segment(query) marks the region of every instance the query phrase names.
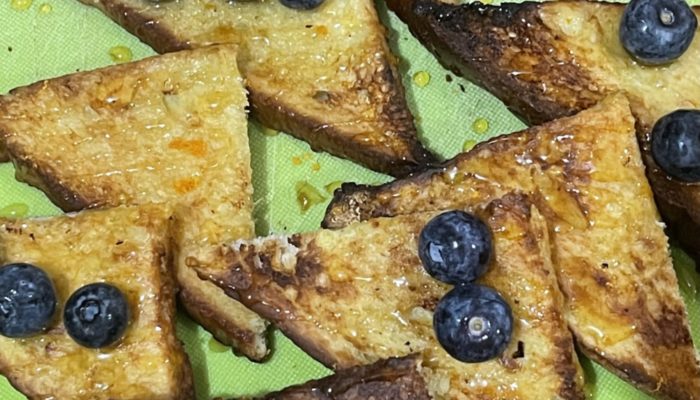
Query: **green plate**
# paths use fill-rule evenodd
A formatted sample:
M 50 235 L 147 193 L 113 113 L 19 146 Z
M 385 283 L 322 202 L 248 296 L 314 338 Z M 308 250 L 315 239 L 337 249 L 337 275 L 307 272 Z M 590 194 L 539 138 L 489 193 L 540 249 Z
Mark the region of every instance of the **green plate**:
M 110 49 L 125 45 L 137 59 L 154 54 L 152 50 L 124 31 L 96 10 L 69 0 L 1 0 L 0 5 L 0 93 L 38 80 L 112 64 Z M 401 59 L 400 66 L 411 107 L 417 119 L 422 138 L 428 147 L 445 157 L 452 157 L 474 142 L 523 128 L 523 124 L 507 111 L 501 102 L 463 79 L 452 76 L 409 34 L 405 26 L 379 2 L 380 14 L 389 27 L 390 42 Z M 351 181 L 376 184 L 388 181 L 388 177 L 331 156 L 312 152 L 306 144 L 284 135 L 266 136 L 252 123 L 250 133 L 253 158 L 257 232 L 260 236 L 273 232 L 295 232 L 311 230 L 318 227 L 330 195 L 323 187 L 339 181 Z M 235 356 L 184 315 L 178 319 L 178 333 L 185 343 L 195 370 L 198 400 L 219 396 L 239 396 L 260 394 L 326 375 L 329 371 L 306 355 L 278 332 L 274 335 L 274 353 L 268 363 L 256 364 Z M 12 165 L 0 163 L 0 213 L 28 208 L 27 215 L 40 216 L 60 213 L 39 191 L 14 181 Z M 584 357 L 588 391 L 593 399 L 637 400 L 649 398 Z M 674 260 L 682 281 L 682 290 L 689 308 L 696 343 L 700 343 L 700 301 L 695 284 L 699 279 L 689 258 L 674 248 Z M 326 201 L 302 213 L 296 200 L 295 183 L 305 180 L 325 196 Z M 12 389 L 5 379 L 0 377 L 0 400 L 19 400 L 25 398 Z M 418 72 L 424 80 L 427 72 L 430 82 L 424 86 L 416 84 L 414 77 Z

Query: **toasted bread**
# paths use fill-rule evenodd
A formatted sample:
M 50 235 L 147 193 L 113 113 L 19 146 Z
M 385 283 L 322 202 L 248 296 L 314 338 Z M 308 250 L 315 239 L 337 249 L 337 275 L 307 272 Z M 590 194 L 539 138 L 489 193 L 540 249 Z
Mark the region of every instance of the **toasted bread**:
M 612 92 L 622 91 L 628 96 L 633 113 L 638 121 L 638 132 L 648 176 L 664 217 L 682 242 L 695 253 L 700 255 L 700 185 L 681 182 L 667 175 L 656 163 L 651 153 L 650 136 L 651 128 L 660 117 L 676 109 L 700 107 L 700 80 L 697 66 L 700 61 L 700 40 L 694 40 L 687 52 L 676 61 L 666 66 L 653 67 L 638 65 L 626 52 L 619 41 L 619 25 L 625 4 L 582 1 L 567 1 L 540 3 L 504 4 L 500 6 L 459 5 L 433 0 L 387 0 L 388 5 L 409 25 L 411 30 L 447 67 L 487 89 L 504 101 L 509 108 L 532 124 L 574 114 L 591 106 Z M 695 14 L 700 18 L 700 7 L 693 7 Z
M 233 346 L 252 359 L 260 360 L 268 354 L 266 333 L 267 323 L 240 304 L 229 299 L 215 286 L 203 282 L 186 266 L 195 262 L 206 263 L 218 252 L 217 244 L 253 235 L 251 174 L 245 112 L 246 98 L 236 67 L 236 52 L 232 46 L 214 46 L 207 48 L 170 54 L 141 61 L 53 79 L 15 90 L 0 99 L 0 138 L 16 167 L 18 178 L 39 187 L 64 210 L 158 203 L 174 213 L 173 231 L 175 259 L 182 303 L 194 318 L 212 332 L 222 342 Z
M 168 267 L 167 215 L 158 207 L 118 208 L 105 211 L 90 211 L 79 214 L 41 219 L 0 220 L 0 265 L 18 262 L 34 264 L 45 270 L 52 280 L 57 292 L 58 303 L 56 315 L 61 316 L 63 304 L 73 292 L 86 284 L 104 282 L 117 286 L 126 296 L 131 314 L 130 324 L 121 340 L 109 348 L 93 349 L 82 347 L 69 337 L 59 316 L 48 331 L 30 338 L 12 339 L 0 336 L 0 371 L 14 386 L 31 399 L 82 400 L 112 399 L 129 400 L 157 399 L 188 400 L 194 398 L 192 371 L 187 356 L 175 334 L 175 288 L 171 271 Z
M 363 400 L 367 399 L 382 400 L 408 399 L 415 400 L 430 400 L 424 380 L 418 371 L 418 356 L 412 355 L 404 357 L 382 360 L 370 365 L 354 367 L 339 371 L 327 378 L 311 381 L 301 385 L 293 386 L 279 392 L 269 394 L 259 399 L 272 400 L 307 400 L 311 399 L 326 400 Z
M 434 336 L 432 314 L 438 301 L 451 288 L 427 275 L 419 259 L 417 239 L 423 226 L 437 213 L 427 213 L 376 219 L 351 225 L 341 230 L 324 230 L 310 233 L 235 242 L 227 256 L 229 267 L 224 269 L 198 269 L 200 275 L 214 281 L 227 292 L 273 322 L 308 353 L 332 368 L 344 368 L 376 362 L 385 358 L 420 353 L 422 360 L 420 371 L 425 380 L 431 397 L 435 399 L 513 398 L 524 399 L 583 399 L 582 375 L 563 313 L 563 301 L 550 260 L 550 244 L 545 220 L 523 197 L 512 195 L 493 202 L 483 210 L 474 210 L 490 227 L 494 236 L 494 260 L 488 272 L 479 282 L 497 289 L 513 309 L 514 333 L 507 349 L 499 358 L 482 363 L 470 364 L 458 361 L 447 354 Z
M 293 10 L 284 6 L 277 0 L 223 2 L 204 0 L 152 3 L 145 0 L 81 0 L 96 7 L 160 53 L 204 46 L 214 43 L 237 43 L 241 48 L 240 66 L 248 86 L 253 113 L 265 126 L 287 132 L 309 143 L 312 148 L 350 159 L 375 170 L 397 176 L 408 174 L 435 159 L 419 142 L 411 113 L 408 108 L 395 60 L 388 46 L 372 0 L 327 0 L 317 9 L 306 11 Z
M 656 396 L 673 399 L 698 399 L 700 395 L 700 368 L 690 334 L 685 307 L 680 295 L 665 236 L 644 171 L 635 135 L 634 122 L 625 97 L 618 94 L 579 114 L 488 141 L 446 163 L 443 167 L 377 187 L 359 187 L 347 184 L 335 194 L 335 198 L 329 206 L 324 225 L 335 228 L 369 218 L 482 204 L 513 190 L 529 194 L 550 224 L 554 248 L 554 264 L 567 304 L 566 316 L 568 323 L 584 353 L 631 383 Z

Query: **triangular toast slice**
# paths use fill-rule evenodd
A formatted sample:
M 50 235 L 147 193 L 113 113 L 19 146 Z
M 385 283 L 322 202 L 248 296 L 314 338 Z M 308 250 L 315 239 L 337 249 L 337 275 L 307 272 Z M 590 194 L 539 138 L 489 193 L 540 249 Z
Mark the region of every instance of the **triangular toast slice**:
M 427 222 L 438 213 L 426 213 L 376 219 L 351 225 L 345 228 L 235 242 L 227 256 L 228 268 L 199 269 L 200 275 L 214 281 L 230 294 L 273 322 L 308 353 L 333 369 L 373 363 L 385 358 L 421 353 L 421 371 L 433 399 L 583 399 L 582 375 L 563 313 L 563 301 L 550 260 L 550 244 L 545 220 L 527 200 L 515 194 L 493 202 L 484 209 L 472 210 L 489 226 L 494 236 L 494 260 L 488 272 L 479 282 L 498 290 L 513 309 L 514 330 L 513 337 L 504 353 L 498 358 L 483 363 L 469 364 L 458 361 L 447 354 L 434 337 L 432 315 L 436 304 L 451 287 L 427 275 L 418 257 L 418 235 Z
M 382 360 L 370 365 L 354 367 L 338 371 L 334 375 L 321 379 L 290 387 L 278 392 L 272 393 L 258 399 L 265 400 L 281 400 L 330 399 L 347 400 L 357 399 L 390 400 L 402 399 L 421 400 L 430 400 L 424 380 L 419 371 L 418 356 L 412 355 L 404 357 Z
M 700 82 L 698 78 L 700 59 L 700 40 L 696 38 L 686 53 L 668 66 L 651 67 L 638 64 L 626 53 L 619 40 L 619 26 L 625 4 L 576 0 L 538 3 L 530 2 L 492 6 L 480 4 L 458 5 L 436 0 L 387 0 L 388 4 L 407 24 L 416 37 L 433 52 L 444 65 L 488 90 L 504 101 L 509 108 L 533 124 L 571 115 L 591 106 L 612 92 L 623 91 L 629 99 L 633 114 L 637 117 L 638 132 L 647 173 L 662 213 L 680 240 L 694 252 L 700 255 L 700 185 L 681 182 L 668 176 L 654 161 L 650 148 L 650 131 L 656 121 L 662 116 L 677 109 L 700 107 Z M 700 19 L 700 7 L 693 7 L 695 13 Z
M 13 220 L 0 219 L 0 267 L 12 263 L 30 263 L 43 269 L 54 283 L 57 296 L 56 319 L 46 332 L 29 338 L 15 339 L 0 336 L 0 371 L 18 389 L 30 399 L 83 400 L 140 400 L 144 399 L 187 400 L 194 398 L 192 371 L 187 356 L 175 334 L 175 289 L 172 272 L 168 267 L 169 245 L 167 235 L 167 214 L 159 207 L 135 207 L 96 211 L 57 217 Z M 123 337 L 114 345 L 100 349 L 91 349 L 78 345 L 66 332 L 61 319 L 64 303 L 81 286 L 105 281 L 119 288 L 126 296 L 131 315 L 130 323 Z
M 251 173 L 245 107 L 247 103 L 241 79 L 237 72 L 235 47 L 215 46 L 196 50 L 179 52 L 88 72 L 84 72 L 37 83 L 0 97 L 0 138 L 16 167 L 18 178 L 42 189 L 58 205 L 65 210 L 159 203 L 176 214 L 173 225 L 175 260 L 182 303 L 192 316 L 225 343 L 233 346 L 252 359 L 260 360 L 267 355 L 266 322 L 240 304 L 231 300 L 214 286 L 202 282 L 187 265 L 205 263 L 215 258 L 219 243 L 253 236 Z
M 697 399 L 700 393 L 700 368 L 690 334 L 685 306 L 680 295 L 665 236 L 644 171 L 634 131 L 634 122 L 625 98 L 618 95 L 576 115 L 488 141 L 446 163 L 443 167 L 377 187 L 360 187 L 348 184 L 338 191 L 328 210 L 324 226 L 340 227 L 357 220 L 485 203 L 514 189 L 528 193 L 548 220 L 552 232 L 554 265 L 567 303 L 566 316 L 569 325 L 584 353 L 628 381 L 654 395 L 674 399 Z
M 214 43 L 236 43 L 241 47 L 240 67 L 248 86 L 253 113 L 265 126 L 287 132 L 308 142 L 312 148 L 350 159 L 375 170 L 396 176 L 406 175 L 435 159 L 419 142 L 411 113 L 407 105 L 396 61 L 389 48 L 372 0 L 326 0 L 316 9 L 303 11 L 286 8 L 279 0 L 233 1 L 192 0 L 173 2 L 148 2 L 144 0 L 82 0 L 87 4 L 95 6 L 160 53 L 204 46 Z

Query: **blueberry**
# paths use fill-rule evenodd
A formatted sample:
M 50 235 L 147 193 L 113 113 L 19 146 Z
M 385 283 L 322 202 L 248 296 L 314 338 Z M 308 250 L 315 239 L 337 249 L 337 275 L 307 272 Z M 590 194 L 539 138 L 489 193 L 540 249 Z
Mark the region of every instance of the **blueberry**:
M 322 4 L 325 0 L 279 0 L 283 5 L 289 8 L 300 10 L 310 10 L 316 8 Z
M 129 311 L 126 299 L 122 292 L 114 286 L 104 283 L 95 283 L 84 286 L 73 293 L 66 303 L 63 319 L 67 333 L 80 345 L 91 348 L 99 348 L 108 346 L 119 340 L 123 335 L 127 327 L 129 319 Z
M 455 287 L 441 299 L 435 310 L 433 323 L 437 338 L 442 347 L 454 358 L 463 362 L 474 363 L 487 361 L 496 357 L 503 353 L 511 340 L 513 321 L 511 309 L 502 297 L 494 290 L 485 286 L 470 284 Z
M 492 238 L 489 228 L 481 221 L 475 217 L 462 211 L 455 210 L 440 214 L 428 222 L 422 230 L 419 237 L 419 256 L 427 272 L 436 279 L 451 284 L 469 283 L 475 280 L 486 272 L 492 253 Z
M 685 182 L 700 182 L 700 110 L 678 110 L 667 115 L 658 120 L 652 131 L 652 153 L 656 162 L 669 176 Z
M 38 267 L 29 264 L 19 263 L 4 266 L 0 268 L 0 335 L 12 338 L 20 338 L 32 336 L 45 330 L 51 322 L 56 308 L 57 301 L 55 289 L 48 275 Z
M 652 65 L 659 65 L 668 63 L 680 57 L 689 47 L 693 39 L 697 25 L 697 19 L 693 11 L 684 0 L 631 0 L 625 8 L 621 21 L 619 34 L 622 45 L 633 57 L 642 63 Z

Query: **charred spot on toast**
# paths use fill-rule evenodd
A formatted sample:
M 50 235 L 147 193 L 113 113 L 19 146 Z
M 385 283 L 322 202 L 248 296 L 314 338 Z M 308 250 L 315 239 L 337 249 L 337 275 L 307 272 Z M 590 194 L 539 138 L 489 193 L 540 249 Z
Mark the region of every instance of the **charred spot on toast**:
M 578 376 L 579 371 L 573 366 L 579 364 L 575 352 L 571 350 L 572 343 L 568 339 L 560 338 L 554 343 L 558 349 L 554 367 L 556 371 L 562 379 L 562 383 L 559 390 L 559 394 L 562 399 L 576 399 L 585 397 L 584 393 L 579 381 Z
M 393 0 L 388 2 L 390 8 L 409 24 L 411 30 L 438 58 L 446 68 L 484 87 L 505 101 L 515 113 L 534 123 L 543 121 L 544 115 L 560 117 L 569 115 L 594 104 L 605 95 L 596 85 L 585 69 L 579 67 L 572 55 L 556 43 L 560 40 L 542 21 L 539 15 L 540 4 L 531 2 L 488 6 L 480 4 L 448 4 L 433 0 Z M 546 76 L 554 82 L 543 86 L 540 76 Z M 495 73 L 493 60 L 500 60 Z
M 424 378 L 418 373 L 418 358 L 414 355 L 406 357 L 385 359 L 366 366 L 355 367 L 337 371 L 334 375 L 323 379 L 312 381 L 285 389 L 279 392 L 267 394 L 264 399 L 273 399 L 309 396 L 316 397 L 320 392 L 324 396 L 332 394 L 333 397 L 351 400 L 369 399 L 382 400 L 407 399 L 424 400 L 430 399 Z
M 635 319 L 641 323 L 637 328 L 640 333 L 645 339 L 650 346 L 655 348 L 662 347 L 672 349 L 692 344 L 690 333 L 686 328 L 686 319 L 685 310 L 676 308 L 674 310 L 664 303 L 658 313 L 658 317 L 654 318 L 647 312 L 641 312 L 637 311 L 636 307 L 630 308 L 629 313 L 635 315 Z M 640 295 L 637 305 L 641 308 L 647 309 L 649 308 L 644 297 Z

